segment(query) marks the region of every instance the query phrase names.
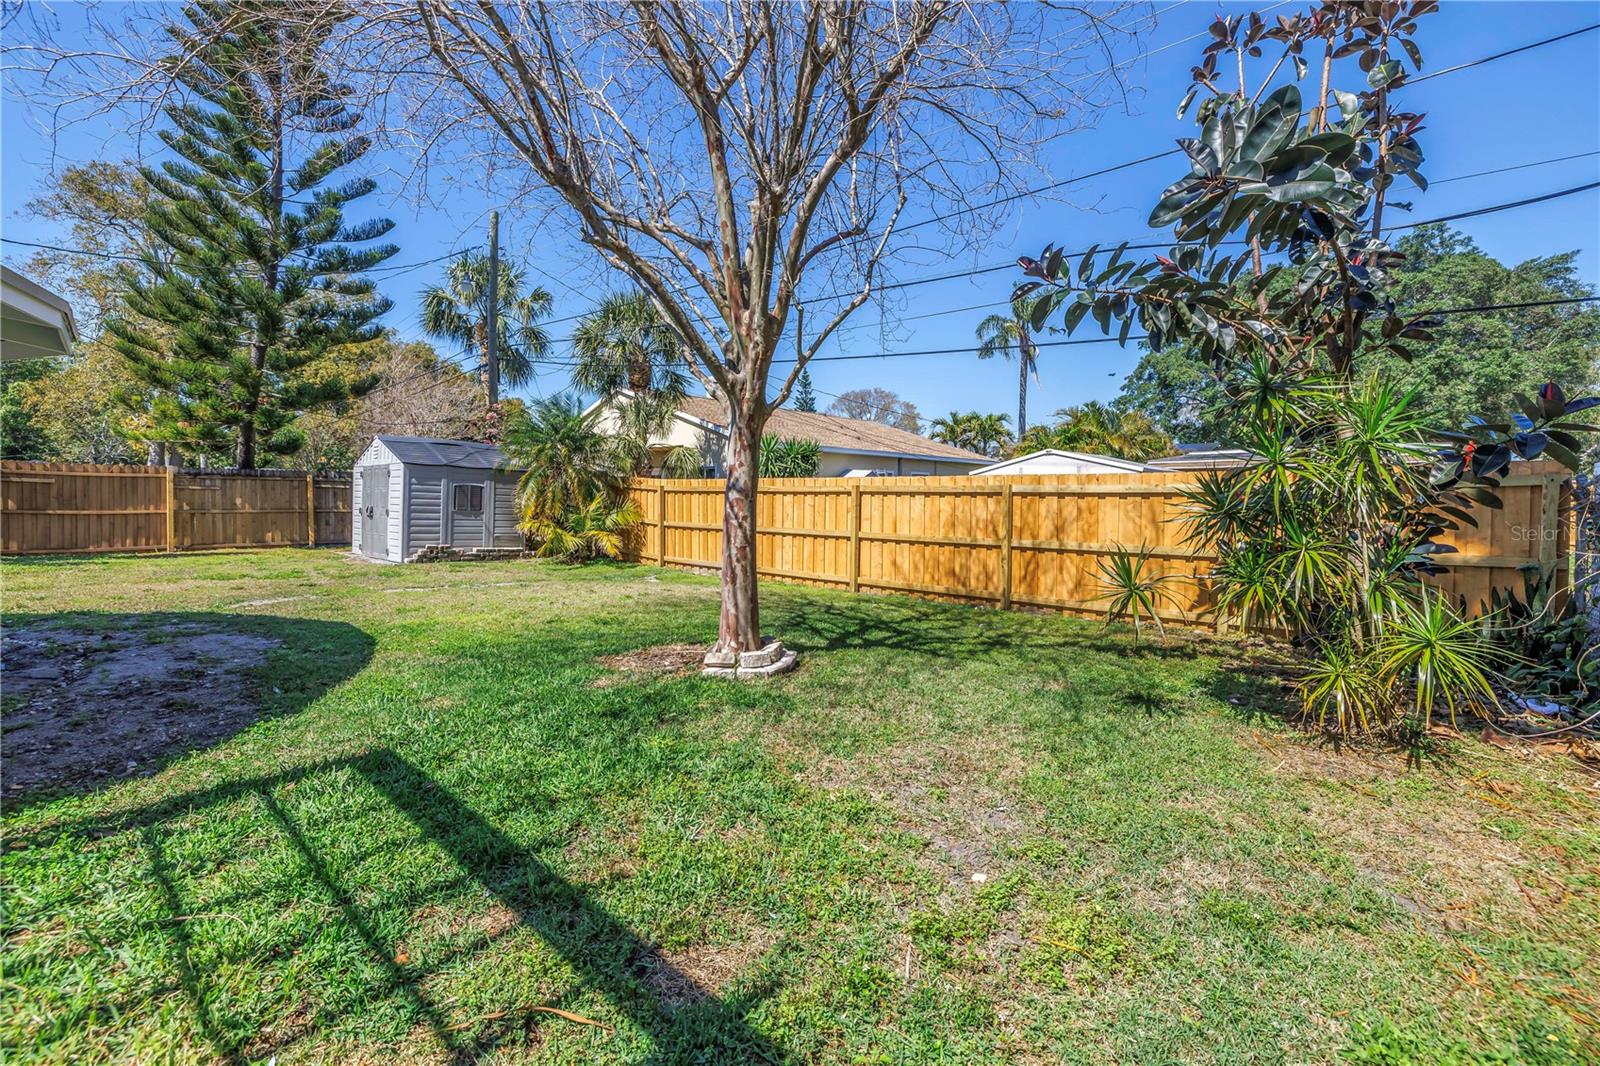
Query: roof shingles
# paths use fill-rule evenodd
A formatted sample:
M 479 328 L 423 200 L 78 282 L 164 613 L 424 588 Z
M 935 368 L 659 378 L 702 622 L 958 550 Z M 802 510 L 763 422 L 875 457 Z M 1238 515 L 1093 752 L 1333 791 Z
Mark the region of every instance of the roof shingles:
M 994 460 L 970 451 L 931 440 L 916 433 L 879 423 L 811 412 L 801 412 L 782 408 L 770 414 L 765 432 L 777 437 L 813 441 L 828 450 L 884 453 L 984 465 Z M 710 397 L 687 397 L 680 406 L 681 414 L 724 428 L 727 420 L 720 402 Z

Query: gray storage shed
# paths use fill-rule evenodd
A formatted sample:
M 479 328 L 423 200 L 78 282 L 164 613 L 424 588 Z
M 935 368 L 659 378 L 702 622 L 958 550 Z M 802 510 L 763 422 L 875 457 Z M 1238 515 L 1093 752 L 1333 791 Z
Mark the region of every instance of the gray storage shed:
M 522 471 L 503 469 L 505 457 L 498 447 L 477 442 L 390 435 L 376 436 L 355 463 L 352 488 L 353 548 L 364 557 L 397 562 L 412 560 L 427 547 L 444 546 L 460 550 L 522 547 L 523 537 L 517 527 L 516 486 Z

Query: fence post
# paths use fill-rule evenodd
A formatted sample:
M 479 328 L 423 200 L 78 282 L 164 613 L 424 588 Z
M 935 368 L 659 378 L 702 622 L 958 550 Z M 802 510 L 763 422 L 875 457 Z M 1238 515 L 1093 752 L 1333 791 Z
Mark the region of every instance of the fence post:
M 1013 579 L 1012 575 L 1013 561 L 1012 543 L 1013 539 L 1013 491 L 1012 484 L 1008 479 L 1003 487 L 1002 501 L 1001 556 L 1001 609 L 1010 609 L 1011 603 Z
M 665 566 L 665 537 L 666 533 L 665 522 L 665 500 L 666 496 L 665 479 L 658 481 L 657 502 L 657 548 L 657 562 L 659 566 Z
M 849 559 L 848 574 L 849 590 L 854 593 L 859 591 L 859 537 L 861 526 L 862 487 L 860 481 L 854 481 L 851 486 L 849 527 L 850 531 Z
M 306 476 L 306 506 L 307 538 L 306 542 L 308 547 L 315 547 L 316 543 L 315 517 L 315 472 L 308 472 Z
M 177 551 L 176 526 L 176 487 L 175 483 L 176 473 L 175 468 L 169 466 L 164 469 L 164 498 L 165 507 L 167 552 L 173 552 Z
M 1560 534 L 1559 507 L 1560 492 L 1564 477 L 1545 477 L 1541 485 L 1540 508 L 1539 561 L 1542 574 L 1552 579 L 1557 563 Z

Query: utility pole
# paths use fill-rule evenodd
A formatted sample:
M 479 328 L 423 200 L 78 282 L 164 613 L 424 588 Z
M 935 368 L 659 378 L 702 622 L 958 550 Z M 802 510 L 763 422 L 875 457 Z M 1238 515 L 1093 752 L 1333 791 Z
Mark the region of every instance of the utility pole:
M 499 211 L 490 211 L 490 217 L 487 327 L 487 402 L 491 412 L 498 406 L 499 357 L 498 352 L 498 295 L 499 251 Z

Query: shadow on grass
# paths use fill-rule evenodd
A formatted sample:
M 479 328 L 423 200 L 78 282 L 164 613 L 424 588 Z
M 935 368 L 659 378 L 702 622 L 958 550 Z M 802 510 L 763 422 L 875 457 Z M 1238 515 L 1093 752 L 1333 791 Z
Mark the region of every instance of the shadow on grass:
M 1171 627 L 1165 636 L 1148 633 L 1136 639 L 1130 625 L 1107 626 L 1095 620 L 994 610 L 990 608 L 924 601 L 905 597 L 871 596 L 835 599 L 818 596 L 795 606 L 781 599 L 773 630 L 800 653 L 884 649 L 938 657 L 1020 657 L 1058 683 L 1065 663 L 1081 666 L 1085 654 L 1161 663 L 1206 658 L 1217 661 L 1205 684 L 1206 693 L 1235 716 L 1248 722 L 1291 718 L 1293 711 L 1285 691 L 1286 664 L 1281 652 L 1192 629 Z M 1122 699 L 1134 710 L 1154 719 L 1176 713 L 1160 693 L 1129 690 Z
M 398 944 L 385 939 L 371 915 L 381 902 L 364 907 L 357 889 L 343 884 L 280 798 L 301 781 L 353 771 L 430 843 L 560 956 L 579 977 L 574 991 L 595 990 L 648 1036 L 653 1046 L 645 1062 L 747 1063 L 788 1061 L 781 1049 L 747 1021 L 749 1014 L 772 990 L 760 984 L 736 998 L 720 999 L 662 958 L 652 943 L 608 913 L 587 889 L 564 879 L 540 859 L 534 848 L 513 840 L 406 759 L 385 747 L 351 757 L 328 760 L 279 774 L 241 780 L 122 813 L 51 825 L 7 840 L 7 848 L 43 847 L 63 834 L 93 839 L 126 832 L 138 837 L 168 919 L 163 923 L 180 985 L 194 1010 L 200 1031 L 218 1058 L 230 1062 L 255 1061 L 284 1050 L 303 1032 L 276 1039 L 231 1031 L 215 1014 L 207 969 L 194 963 L 195 945 L 187 931 L 177 871 L 163 844 L 164 824 L 253 795 L 294 853 L 314 893 L 330 903 L 376 965 L 389 992 L 408 1001 L 453 1063 L 475 1062 L 516 1038 L 531 1024 L 552 1019 L 537 1008 L 561 1008 L 561 995 L 543 1003 L 513 1004 L 478 1021 L 452 1023 L 446 1010 L 425 992 L 431 970 L 399 961 Z M 670 1002 L 656 989 L 671 989 Z
M 198 612 L 117 613 L 8 614 L 4 631 L 6 772 L 4 790 L 7 807 L 97 788 L 123 778 L 155 774 L 180 754 L 221 744 L 264 718 L 295 713 L 361 670 L 373 656 L 374 639 L 347 623 L 273 616 Z

